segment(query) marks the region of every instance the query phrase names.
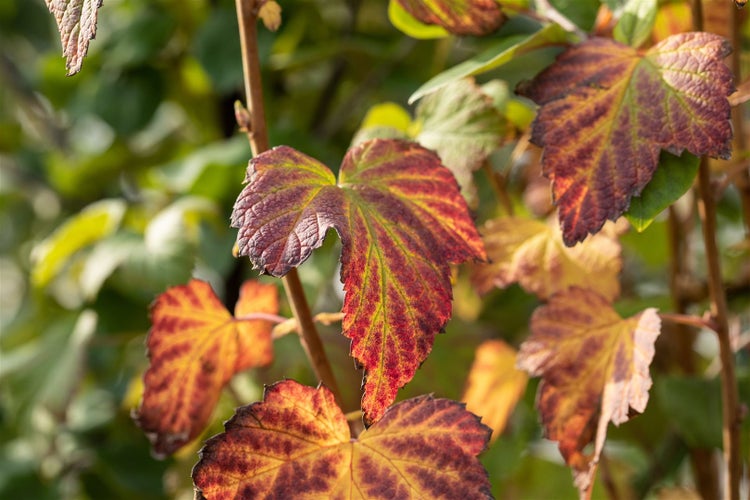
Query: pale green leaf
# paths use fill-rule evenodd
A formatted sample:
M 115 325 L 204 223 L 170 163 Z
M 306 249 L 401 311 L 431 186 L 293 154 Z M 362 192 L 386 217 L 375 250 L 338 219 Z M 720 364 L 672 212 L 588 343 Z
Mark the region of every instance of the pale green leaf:
M 649 38 L 653 28 L 658 8 L 658 4 L 657 0 L 629 0 L 624 7 L 619 21 L 615 27 L 613 33 L 615 40 L 620 42 L 637 48 Z

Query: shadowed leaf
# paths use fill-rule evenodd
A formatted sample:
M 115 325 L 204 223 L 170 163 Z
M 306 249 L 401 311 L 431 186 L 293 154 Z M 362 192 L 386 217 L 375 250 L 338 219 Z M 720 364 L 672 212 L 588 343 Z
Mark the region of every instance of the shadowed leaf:
M 343 334 L 352 339 L 351 354 L 366 371 L 362 406 L 367 423 L 377 420 L 394 400 L 398 389 L 411 380 L 417 368 L 430 352 L 436 334 L 447 322 L 451 313 L 450 263 L 484 258 L 484 248 L 451 172 L 440 164 L 438 156 L 414 143 L 392 140 L 372 140 L 349 149 L 340 169 L 338 185 L 330 170 L 316 160 L 287 147 L 278 147 L 253 159 L 248 169 L 247 184 L 237 200 L 232 217 L 232 226 L 240 228 L 238 236 L 240 255 L 247 255 L 256 267 L 276 276 L 281 276 L 307 259 L 314 248 L 320 246 L 328 229 L 335 228 L 343 243 L 341 277 L 345 288 Z
M 477 348 L 474 362 L 469 373 L 466 389 L 462 398 L 466 404 L 468 410 L 481 417 L 483 422 L 492 428 L 492 438 L 493 442 L 502 433 L 517 403 L 524 393 L 529 378 L 526 373 L 516 369 L 516 351 L 501 340 L 491 340 L 483 343 Z
M 551 298 L 548 304 L 535 311 L 531 321 L 531 336 L 522 344 L 518 357 L 518 367 L 527 371 L 533 376 L 542 376 L 537 403 L 547 438 L 558 442 L 559 448 L 568 465 L 572 468 L 576 485 L 582 493 L 590 486 L 605 439 L 609 421 L 618 425 L 628 420 L 630 408 L 642 414 L 648 401 L 648 391 L 652 384 L 648 369 L 654 354 L 654 343 L 660 332 L 660 319 L 655 309 L 647 309 L 632 318 L 623 319 L 617 314 L 606 299 L 591 291 L 579 288 L 573 288 Z M 584 454 L 584 448 L 593 441 L 594 446 L 592 454 Z
M 485 449 L 490 430 L 460 404 L 453 401 L 424 396 L 404 401 L 389 408 L 381 420 L 365 431 L 356 439 L 352 439 L 345 417 L 335 403 L 332 393 L 323 386 L 316 389 L 287 380 L 266 388 L 263 401 L 238 409 L 234 417 L 225 424 L 225 432 L 209 440 L 201 451 L 201 459 L 192 471 L 199 498 L 211 499 L 238 498 L 267 498 L 386 499 L 401 498 L 470 499 L 491 498 L 487 473 L 475 456 Z
M 474 265 L 472 280 L 480 293 L 485 293 L 494 287 L 504 288 L 517 281 L 527 292 L 536 294 L 543 301 L 556 293 L 574 286 L 590 288 L 612 301 L 619 295 L 620 288 L 618 276 L 622 266 L 620 245 L 612 231 L 602 232 L 573 247 L 566 247 L 563 242 L 559 226 L 552 221 L 548 223 L 517 217 L 507 217 L 488 221 L 482 231 L 489 262 Z
M 441 26 L 451 33 L 459 35 L 472 35 L 479 36 L 486 35 L 495 31 L 503 24 L 505 18 L 498 3 L 494 0 L 391 0 L 398 2 L 406 11 L 424 24 Z
M 80 71 L 83 60 L 88 50 L 89 43 L 96 35 L 98 9 L 102 4 L 102 0 L 45 0 L 48 8 L 55 18 L 61 37 L 63 52 L 66 62 L 67 76 L 72 75 Z
M 206 282 L 192 280 L 186 285 L 171 288 L 157 298 L 152 307 L 152 328 L 146 341 L 151 364 L 143 377 L 145 388 L 142 402 L 134 417 L 151 441 L 155 455 L 161 456 L 172 453 L 197 436 L 206 425 L 220 396 L 221 390 L 234 374 L 246 369 L 267 364 L 272 361 L 271 323 L 263 320 L 243 320 L 242 316 L 254 313 L 275 314 L 278 310 L 278 299 L 275 286 L 249 281 L 242 286 L 234 317 L 227 311 Z
M 729 121 L 730 107 L 726 97 L 733 91 L 732 74 L 722 61 L 731 49 L 725 40 L 709 33 L 685 33 L 668 38 L 643 53 L 608 39 L 591 39 L 563 53 L 554 64 L 539 75 L 522 92 L 542 106 L 532 128 L 532 142 L 544 147 L 543 172 L 551 181 L 566 244 L 571 245 L 598 231 L 607 219 L 617 219 L 628 207 L 632 196 L 637 196 L 652 177 L 662 149 L 679 156 L 685 149 L 693 154 L 725 158 L 729 156 L 732 133 Z

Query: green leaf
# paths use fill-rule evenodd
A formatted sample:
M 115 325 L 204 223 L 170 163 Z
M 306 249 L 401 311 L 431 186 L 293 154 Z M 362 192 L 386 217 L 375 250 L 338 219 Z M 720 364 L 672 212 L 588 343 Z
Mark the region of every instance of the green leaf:
M 283 275 L 306 260 L 315 248 L 319 247 L 329 229 L 335 229 L 342 239 L 341 278 L 345 289 L 343 334 L 352 339 L 351 354 L 366 371 L 362 406 L 367 423 L 377 421 L 395 398 L 399 388 L 407 383 L 430 352 L 435 336 L 445 325 L 451 314 L 450 264 L 485 257 L 483 246 L 453 176 L 434 153 L 414 143 L 404 141 L 376 139 L 356 146 L 348 151 L 340 167 L 338 183 L 329 169 L 318 161 L 288 147 L 279 147 L 253 158 L 248 168 L 247 184 L 237 200 L 232 216 L 232 227 L 238 227 L 239 254 L 248 256 L 255 267 L 276 276 Z
M 664 209 L 676 201 L 689 190 L 692 185 L 698 170 L 700 162 L 698 157 L 686 152 L 679 157 L 666 152 L 662 152 L 658 166 L 651 180 L 642 191 L 640 195 L 631 199 L 628 211 L 624 214 L 633 227 L 639 232 L 644 231 Z
M 721 393 L 719 381 L 696 378 L 678 377 L 673 376 L 657 379 L 655 388 L 657 399 L 666 415 L 670 415 L 679 433 L 691 447 L 706 448 L 720 448 L 722 443 Z
M 614 36 L 615 40 L 637 48 L 649 38 L 655 21 L 658 8 L 658 4 L 657 0 L 629 0 L 625 5 L 619 21 L 614 29 Z
M 417 19 L 404 9 L 397 0 L 390 0 L 388 8 L 388 15 L 392 25 L 405 34 L 416 39 L 429 39 L 444 38 L 450 35 L 446 29 L 440 26 L 436 25 L 425 24 Z
M 521 55 L 530 51 L 550 45 L 564 44 L 567 39 L 567 33 L 557 25 L 551 24 L 530 35 L 513 35 L 502 39 L 480 54 L 465 61 L 435 76 L 425 83 L 411 95 L 408 102 L 411 104 L 424 96 L 437 90 L 457 80 L 467 77 L 487 72 L 505 64 Z
M 38 245 L 33 252 L 32 282 L 39 287 L 47 286 L 52 279 L 57 276 L 73 254 L 85 247 L 113 233 L 119 226 L 126 209 L 126 201 L 119 199 L 112 199 L 97 202 L 90 205 L 74 216 L 69 219 L 50 236 Z
M 417 107 L 415 122 L 421 124 L 421 129 L 415 139 L 422 145 L 437 152 L 445 166 L 453 172 L 464 196 L 471 206 L 476 206 L 477 202 L 472 173 L 481 167 L 486 158 L 500 145 L 505 129 L 505 124 L 492 98 L 483 92 L 470 78 L 452 82 L 422 99 Z

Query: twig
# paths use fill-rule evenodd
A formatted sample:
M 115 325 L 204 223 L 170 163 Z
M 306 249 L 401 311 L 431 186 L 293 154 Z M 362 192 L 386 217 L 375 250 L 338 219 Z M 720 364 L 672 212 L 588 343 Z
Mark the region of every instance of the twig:
M 235 0 L 241 41 L 244 82 L 249 115 L 251 123 L 247 134 L 254 156 L 270 149 L 264 110 L 261 75 L 257 39 L 257 9 L 256 0 Z M 339 406 L 343 407 L 342 397 L 315 325 L 296 269 L 292 269 L 282 280 L 292 311 L 300 326 L 301 343 L 311 364 L 316 377 L 332 392 Z
M 659 315 L 662 320 L 668 321 L 677 324 L 694 327 L 702 329 L 709 329 L 713 331 L 717 331 L 718 327 L 716 323 L 710 318 L 701 318 L 696 316 L 684 314 L 664 313 L 660 313 Z

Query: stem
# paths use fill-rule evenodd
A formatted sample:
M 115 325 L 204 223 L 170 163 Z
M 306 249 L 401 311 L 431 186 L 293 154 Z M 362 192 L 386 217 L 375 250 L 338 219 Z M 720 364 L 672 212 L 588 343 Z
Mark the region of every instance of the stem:
M 730 9 L 730 41 L 734 49 L 731 56 L 731 68 L 737 82 L 743 81 L 741 73 L 742 21 L 739 10 L 730 4 L 726 7 Z M 746 238 L 750 238 L 750 171 L 747 167 L 747 161 L 742 160 L 744 167 L 739 172 L 739 176 L 734 182 L 740 194 Z M 743 106 L 735 106 L 732 110 L 732 122 L 734 134 L 733 150 L 743 156 L 746 152 L 745 122 L 743 115 Z
M 280 324 L 286 322 L 288 318 L 279 315 L 267 313 L 258 312 L 248 314 L 236 317 L 237 320 L 242 321 L 256 321 L 258 320 L 271 322 L 276 324 Z
M 741 474 L 740 449 L 740 427 L 741 421 L 738 402 L 738 387 L 734 367 L 734 354 L 729 336 L 728 313 L 722 282 L 718 248 L 715 237 L 716 233 L 716 208 L 710 181 L 710 173 L 707 159 L 704 156 L 701 160 L 699 171 L 699 214 L 702 224 L 708 274 L 711 319 L 715 326 L 720 348 L 722 392 L 723 430 L 723 448 L 727 469 L 724 481 L 724 499 L 739 500 L 739 486 Z
M 506 188 L 505 177 L 494 171 L 488 159 L 483 163 L 482 168 L 488 179 L 496 197 L 502 206 L 505 212 L 509 216 L 514 216 L 514 210 L 512 202 Z
M 245 91 L 251 123 L 251 128 L 247 132 L 253 155 L 256 156 L 270 148 L 264 110 L 261 75 L 257 39 L 257 0 L 235 0 L 240 33 Z M 293 313 L 299 324 L 300 330 L 301 342 L 316 376 L 333 394 L 338 405 L 343 408 L 342 397 L 315 325 L 296 269 L 292 269 L 286 276 L 282 278 L 285 291 Z
M 711 320 L 709 320 L 695 316 L 684 314 L 660 313 L 659 315 L 662 320 L 668 321 L 679 325 L 690 326 L 703 329 L 704 328 L 716 331 L 718 330 L 718 326 Z

